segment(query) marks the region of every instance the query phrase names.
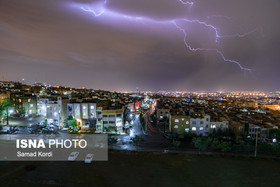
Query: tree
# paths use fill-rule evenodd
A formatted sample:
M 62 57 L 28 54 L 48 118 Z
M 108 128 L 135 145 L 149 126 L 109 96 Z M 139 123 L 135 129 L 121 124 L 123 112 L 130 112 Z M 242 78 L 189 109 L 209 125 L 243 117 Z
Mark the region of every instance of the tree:
M 3 100 L 0 104 L 0 112 L 3 116 L 4 112 L 5 114 L 8 107 L 9 108 L 13 106 L 14 102 L 13 101 L 9 99 L 7 99 Z
M 108 132 L 110 131 L 109 127 L 105 126 L 104 125 L 104 129 L 107 133 Z
M 193 139 L 194 146 L 199 149 L 199 155 L 201 150 L 204 151 L 206 150 L 209 144 L 209 140 L 208 139 L 204 140 L 202 138 L 198 137 L 197 137 Z
M 193 140 L 193 138 L 197 137 L 198 136 L 194 133 L 190 132 L 185 132 L 184 135 L 184 139 L 189 142 Z
M 111 145 L 116 144 L 118 142 L 117 138 L 111 137 L 112 138 L 108 138 L 108 144 Z
M 129 108 L 125 107 L 123 115 L 123 121 L 125 124 L 128 120 L 129 123 L 131 121 L 130 116 L 131 113 Z
M 177 148 L 181 145 L 181 142 L 176 140 L 173 140 L 172 144 Z
M 133 138 L 131 138 L 133 144 L 137 146 L 144 142 L 144 138 L 141 137 L 137 135 Z
M 178 138 L 178 133 L 174 132 L 171 134 L 170 133 L 168 137 L 172 139 L 173 139 L 173 140 Z
M 222 142 L 224 141 L 220 142 L 220 147 L 222 152 L 227 152 L 231 151 L 232 147 L 230 143 L 226 142 Z
M 213 149 L 217 149 L 215 150 L 220 149 L 220 142 L 217 138 L 213 138 L 215 139 L 212 139 L 210 147 Z
M 47 127 L 48 123 L 47 124 L 47 119 L 45 119 L 45 121 L 43 123 L 43 127 Z
M 68 120 L 66 124 L 66 127 L 73 129 L 79 126 L 78 125 L 78 124 L 76 120 L 71 116 L 70 117 L 69 115 Z
M 8 117 L 9 111 L 8 113 L 9 108 L 14 107 L 12 106 L 16 103 L 14 102 L 10 99 L 4 99 L 0 104 L 0 116 L 2 116 L 6 115 L 7 121 L 7 125 L 8 123 Z

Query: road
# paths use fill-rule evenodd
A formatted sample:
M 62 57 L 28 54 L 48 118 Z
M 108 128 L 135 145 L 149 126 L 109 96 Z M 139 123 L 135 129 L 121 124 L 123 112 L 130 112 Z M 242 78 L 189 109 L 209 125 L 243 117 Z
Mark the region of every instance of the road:
M 152 105 L 152 107 L 148 109 L 144 116 L 144 119 L 147 126 L 148 127 L 146 132 L 144 134 L 144 131 L 140 122 L 139 115 L 136 115 L 133 121 L 133 125 L 131 129 L 129 130 L 127 135 L 115 135 L 111 137 L 117 138 L 118 142 L 117 144 L 110 146 L 113 149 L 119 150 L 144 151 L 164 151 L 165 149 L 169 149 L 173 147 L 169 139 L 167 139 L 157 126 L 152 123 L 151 122 L 150 115 L 154 113 L 154 108 Z M 130 140 L 136 136 L 136 135 L 141 137 L 145 140 L 144 141 L 143 143 L 137 146 L 133 145 L 132 140 Z
M 24 118 L 26 117 L 17 118 L 13 117 L 9 117 L 9 123 L 10 125 L 17 126 L 18 132 L 17 130 L 16 134 L 28 134 L 29 132 L 27 128 L 31 126 L 39 123 L 43 121 L 45 119 L 42 117 L 30 117 Z M 3 129 L 3 131 L 9 130 L 10 128 L 9 126 L 5 126 L 6 122 L 5 120 L 3 123 L 4 124 Z
M 37 124 L 43 121 L 45 119 L 42 117 L 9 117 L 9 124 L 13 125 L 26 126 L 30 126 L 36 124 Z M 7 124 L 6 123 L 6 120 L 4 118 L 3 125 Z

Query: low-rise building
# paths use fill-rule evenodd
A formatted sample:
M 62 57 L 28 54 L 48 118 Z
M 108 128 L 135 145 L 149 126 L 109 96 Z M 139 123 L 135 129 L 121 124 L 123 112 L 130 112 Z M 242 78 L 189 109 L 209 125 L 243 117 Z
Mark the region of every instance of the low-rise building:
M 170 109 L 168 108 L 157 108 L 156 113 L 157 118 L 160 122 L 161 121 L 169 117 L 170 115 Z
M 169 121 L 169 131 L 172 133 L 178 133 L 179 135 L 190 132 L 190 118 L 189 116 L 181 115 L 171 115 Z
M 49 99 L 47 98 L 37 98 L 37 113 L 38 115 L 46 117 L 47 115 L 47 105 L 49 101 Z
M 234 132 L 236 138 L 241 138 L 245 133 L 245 124 L 243 123 L 232 122 L 234 123 L 230 123 L 229 128 L 230 129 Z
M 221 130 L 223 131 L 229 129 L 229 122 L 227 121 L 221 121 L 223 122 L 215 121 L 211 121 L 210 126 L 210 132 L 213 132 L 214 130 L 218 131 L 216 130 Z
M 33 116 L 37 115 L 37 98 L 35 95 L 31 94 L 12 94 L 11 97 L 12 101 L 16 103 L 14 104 L 15 110 L 15 112 L 21 114 L 25 115 L 26 117 L 29 116 Z
M 259 140 L 266 140 L 269 136 L 269 129 L 265 128 L 262 128 L 256 125 L 252 124 L 250 124 L 249 127 L 248 136 L 255 139 L 257 134 Z
M 68 116 L 67 115 L 67 104 L 69 100 L 65 98 L 57 97 L 58 98 L 49 99 L 51 100 L 47 101 L 46 108 L 46 116 L 48 123 L 52 123 L 58 125 L 58 126 L 62 126 L 64 125 L 66 121 Z
M 103 127 L 103 131 L 119 133 L 123 133 L 124 124 L 123 119 L 124 108 L 111 108 L 103 110 L 102 111 L 102 115 Z
M 190 119 L 190 128 L 191 132 L 197 134 L 197 135 L 208 136 L 210 127 L 210 116 L 208 115 L 201 115 L 199 116 L 192 116 Z
M 72 117 L 75 118 L 80 125 L 80 126 L 85 127 L 94 127 L 96 121 L 95 121 L 97 117 L 96 108 L 96 103 L 90 102 L 78 102 L 74 101 L 67 104 L 67 115 Z
M 1 91 L 0 89 L 0 103 L 7 99 L 10 99 L 10 92 L 6 91 Z

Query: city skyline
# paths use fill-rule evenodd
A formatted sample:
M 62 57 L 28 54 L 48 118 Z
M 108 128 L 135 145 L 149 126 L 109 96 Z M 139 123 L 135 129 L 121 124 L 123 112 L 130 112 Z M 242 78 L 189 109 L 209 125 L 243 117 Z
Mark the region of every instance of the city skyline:
M 54 85 L 70 86 L 78 88 L 83 87 L 108 90 L 135 90 L 136 86 L 141 90 L 160 91 L 206 90 L 213 91 L 246 90 L 277 91 L 279 60 L 278 48 L 279 28 L 276 24 L 279 16 L 279 2 L 248 1 L 219 1 L 199 2 L 195 1 L 191 4 L 186 1 L 143 1 L 139 2 L 122 0 L 114 1 L 86 0 L 82 1 L 72 0 L 39 2 L 31 0 L 27 0 L 23 2 L 13 1 L 2 1 L 0 8 L 0 76 L 15 81 L 25 78 L 26 82 L 30 84 L 36 81 Z M 199 48 L 216 49 L 220 51 L 210 50 L 192 50 Z M 189 37 L 184 42 L 184 34 L 184 30 Z M 230 63 L 221 57 L 240 63 Z M 191 49 L 186 44 L 191 45 Z

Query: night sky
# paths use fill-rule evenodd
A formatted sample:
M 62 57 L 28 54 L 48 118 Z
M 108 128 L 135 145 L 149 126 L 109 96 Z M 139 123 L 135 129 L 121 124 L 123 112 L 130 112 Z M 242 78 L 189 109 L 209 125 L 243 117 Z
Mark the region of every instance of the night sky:
M 18 81 L 25 77 L 26 83 L 40 82 L 48 84 L 111 90 L 134 90 L 138 87 L 142 90 L 168 90 L 177 91 L 214 90 L 218 91 L 233 90 L 256 90 L 271 91 L 280 90 L 280 78 L 279 74 L 280 66 L 280 26 L 279 22 L 280 14 L 280 0 L 195 0 L 193 5 L 188 4 L 184 5 L 178 0 L 109 0 L 105 3 L 101 0 L 96 1 L 88 0 L 0 0 L 0 76 L 8 80 Z M 184 42 L 184 32 L 176 27 L 174 22 L 187 33 L 186 43 L 194 48 L 217 49 L 228 59 L 238 61 L 241 66 L 252 70 L 243 70 L 237 64 L 224 61 L 215 50 L 204 50 L 190 51 Z M 228 36 L 216 40 L 216 32 L 209 25 L 214 26 L 217 30 L 219 36 Z M 192 23 L 183 19 L 197 21 Z M 205 23 L 205 25 L 198 23 L 198 21 Z M 233 37 L 238 33 L 240 37 Z

